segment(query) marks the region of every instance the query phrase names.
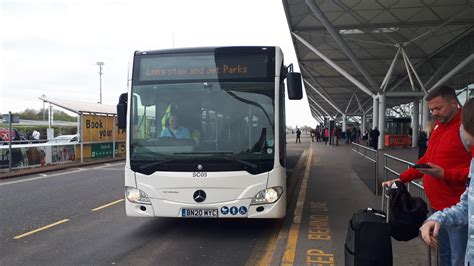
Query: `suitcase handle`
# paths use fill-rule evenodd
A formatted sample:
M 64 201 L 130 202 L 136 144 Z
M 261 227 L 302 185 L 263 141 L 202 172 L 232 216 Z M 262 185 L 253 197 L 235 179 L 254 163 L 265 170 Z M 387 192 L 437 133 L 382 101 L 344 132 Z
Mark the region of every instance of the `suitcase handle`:
M 382 196 L 382 203 L 381 210 L 386 212 L 386 220 L 388 223 L 389 219 L 389 215 L 390 215 L 389 211 L 390 193 L 390 188 L 385 186 L 383 187 Z
M 382 211 L 374 209 L 370 207 L 369 207 L 364 211 L 367 212 L 373 212 L 375 215 L 380 216 L 384 218 L 386 218 L 386 214 Z

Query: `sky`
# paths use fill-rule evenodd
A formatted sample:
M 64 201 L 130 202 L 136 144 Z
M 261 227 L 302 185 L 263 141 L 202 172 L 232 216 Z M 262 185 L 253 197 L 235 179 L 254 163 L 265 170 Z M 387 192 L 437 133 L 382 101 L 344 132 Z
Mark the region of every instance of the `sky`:
M 128 65 L 135 50 L 152 50 L 184 47 L 249 45 L 280 46 L 285 54 L 285 64 L 297 63 L 282 3 L 280 0 L 243 0 L 237 1 L 219 0 L 60 0 L 0 0 L 0 40 L 1 44 L 0 57 L 0 113 L 23 111 L 27 108 L 39 109 L 43 107 L 42 101 L 38 99 L 43 94 L 50 98 L 69 99 L 90 102 L 98 102 L 100 97 L 99 78 L 97 62 L 104 62 L 102 80 L 102 103 L 116 105 L 119 95 L 127 90 L 127 79 Z M 287 126 L 307 126 L 315 127 L 316 121 L 312 118 L 305 92 L 302 101 L 286 101 Z

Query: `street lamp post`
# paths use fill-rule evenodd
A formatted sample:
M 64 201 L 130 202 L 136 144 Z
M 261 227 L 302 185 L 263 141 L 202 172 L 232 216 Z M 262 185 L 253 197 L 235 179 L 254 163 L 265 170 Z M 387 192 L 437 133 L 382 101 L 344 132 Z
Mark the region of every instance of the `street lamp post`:
M 98 62 L 96 63 L 99 67 L 99 71 L 98 74 L 99 72 L 100 84 L 100 99 L 99 103 L 102 104 L 102 76 L 103 72 L 102 71 L 102 67 L 104 64 L 104 62 Z

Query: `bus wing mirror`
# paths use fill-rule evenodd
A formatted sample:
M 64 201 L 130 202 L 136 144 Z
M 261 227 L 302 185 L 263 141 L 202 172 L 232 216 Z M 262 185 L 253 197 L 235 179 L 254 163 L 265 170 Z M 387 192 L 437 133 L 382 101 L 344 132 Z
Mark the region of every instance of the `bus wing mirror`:
M 127 109 L 128 95 L 127 93 L 122 93 L 119 98 L 119 102 L 117 105 L 117 110 L 118 128 L 124 130 L 126 129 L 126 127 Z
M 302 99 L 302 88 L 301 73 L 291 72 L 287 74 L 287 84 L 288 96 L 290 100 L 298 100 Z

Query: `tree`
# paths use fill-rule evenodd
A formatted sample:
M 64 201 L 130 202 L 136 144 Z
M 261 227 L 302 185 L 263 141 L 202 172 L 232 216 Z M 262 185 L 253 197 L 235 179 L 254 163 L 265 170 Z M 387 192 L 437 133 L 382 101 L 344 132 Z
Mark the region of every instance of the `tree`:
M 20 117 L 23 119 L 32 120 L 36 120 L 36 111 L 33 109 L 25 109 L 21 114 L 20 112 Z
M 311 129 L 309 126 L 305 125 L 301 127 L 301 129 L 300 127 L 301 131 L 306 132 L 310 132 L 310 128 Z
M 18 114 L 19 115 L 21 119 L 32 120 L 43 120 L 43 111 L 47 113 L 47 109 L 40 109 L 39 111 L 32 109 L 28 109 L 28 108 L 23 111 L 16 114 Z M 63 111 L 59 110 L 55 110 L 54 113 L 54 120 L 67 121 L 73 122 L 77 121 L 77 118 L 69 115 Z

